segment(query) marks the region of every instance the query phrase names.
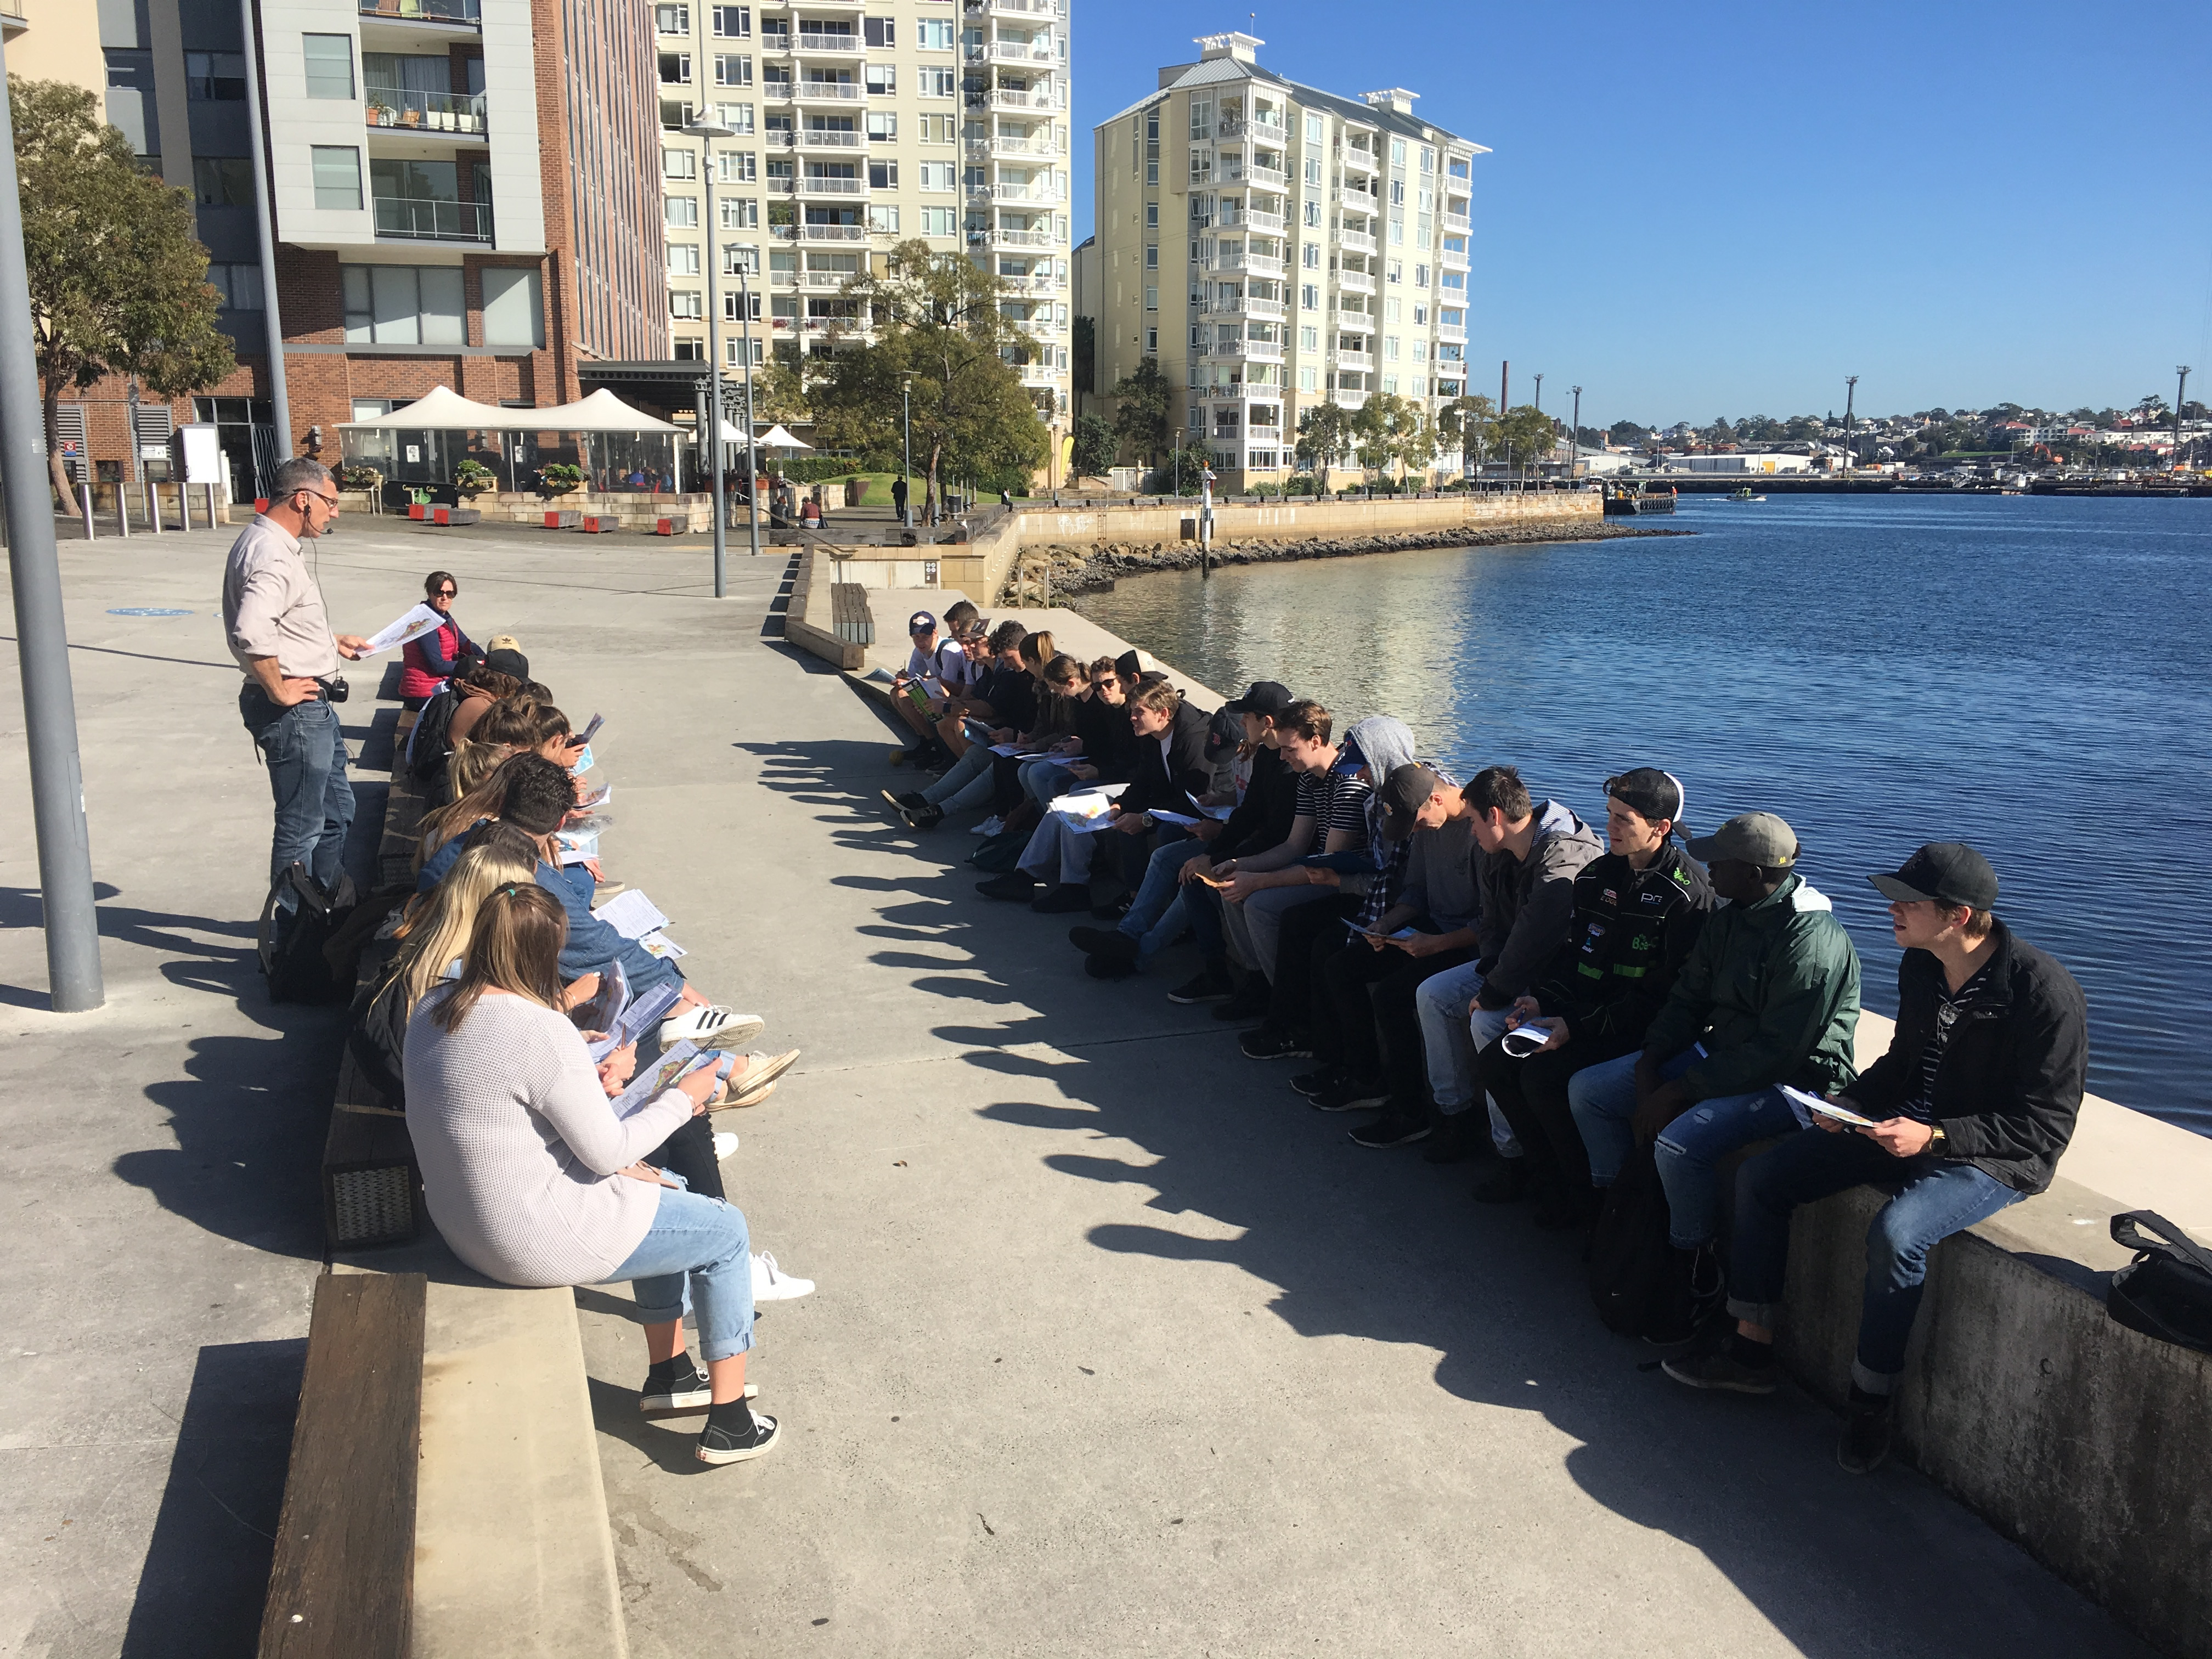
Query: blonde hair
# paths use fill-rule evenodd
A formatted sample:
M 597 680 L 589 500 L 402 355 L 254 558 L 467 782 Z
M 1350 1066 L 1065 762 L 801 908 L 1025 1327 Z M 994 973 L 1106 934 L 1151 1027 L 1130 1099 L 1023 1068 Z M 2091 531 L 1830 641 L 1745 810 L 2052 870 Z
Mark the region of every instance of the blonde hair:
M 405 1006 L 410 1012 L 424 994 L 441 981 L 451 963 L 466 953 L 477 914 L 486 896 L 504 884 L 534 884 L 538 850 L 528 836 L 507 825 L 488 825 L 483 836 L 461 853 L 447 876 L 397 932 L 403 945 L 392 976 L 400 981 Z
M 507 781 L 501 773 L 514 752 L 501 744 L 481 744 L 469 740 L 458 746 L 447 761 L 447 774 L 453 800 L 424 816 L 418 825 L 418 841 L 413 867 L 418 874 L 428 859 L 455 836 L 465 833 L 482 818 L 499 816 Z
M 497 988 L 550 1009 L 562 1008 L 562 988 L 558 971 L 558 957 L 567 935 L 567 919 L 562 903 L 532 880 L 494 886 L 477 908 L 461 977 L 452 991 L 433 1010 L 432 1021 L 447 1032 L 456 1030 L 488 988 Z

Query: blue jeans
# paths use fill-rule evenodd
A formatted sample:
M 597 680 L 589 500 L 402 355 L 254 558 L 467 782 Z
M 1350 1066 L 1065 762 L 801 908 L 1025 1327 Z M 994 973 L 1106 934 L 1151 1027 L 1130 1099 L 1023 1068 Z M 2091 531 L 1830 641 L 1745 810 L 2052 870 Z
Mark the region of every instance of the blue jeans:
M 630 1282 L 641 1324 L 665 1324 L 682 1319 L 688 1299 L 696 1315 L 702 1357 L 709 1363 L 743 1353 L 751 1347 L 754 1310 L 748 1229 L 741 1212 L 725 1201 L 674 1188 L 661 1188 L 654 1222 L 644 1238 L 607 1282 Z
M 1656 1143 L 1656 1163 L 1669 1202 L 1671 1242 L 1678 1248 L 1692 1249 L 1711 1243 L 1718 1232 L 1717 1163 L 1729 1152 L 1753 1140 L 1790 1133 L 1799 1126 L 1779 1090 L 1771 1089 L 1698 1102 L 1667 1127 Z M 1569 1105 L 1590 1158 L 1593 1183 L 1602 1188 L 1613 1182 L 1634 1144 L 1632 1121 L 1637 1106 L 1635 1073 L 1641 1054 L 1631 1054 L 1576 1073 L 1569 1081 Z M 1695 1063 L 1699 1053 L 1693 1047 L 1661 1065 L 1661 1081 L 1673 1081 Z
M 1851 1381 L 1867 1393 L 1887 1395 L 1904 1367 L 1906 1347 L 1924 1285 L 1929 1254 L 1942 1239 L 1985 1219 L 2025 1196 L 1971 1164 L 1921 1157 L 1900 1160 L 1856 1132 L 1834 1133 L 1807 1128 L 1743 1164 L 1737 1172 L 1735 1228 L 1731 1253 L 1729 1313 L 1771 1329 L 1776 1323 L 1784 1290 L 1791 1213 L 1796 1206 L 1859 1185 L 1904 1183 L 1869 1226 L 1863 1304 Z
M 241 717 L 268 769 L 276 811 L 270 877 L 272 885 L 293 863 L 300 862 L 326 891 L 335 887 L 342 872 L 344 846 L 356 809 L 339 719 L 334 706 L 318 698 L 285 708 L 273 702 L 255 681 L 242 685 L 239 703 Z M 289 893 L 281 908 L 292 909 Z
M 1066 762 L 1038 760 L 1024 763 L 1018 771 L 1018 781 L 1024 792 L 1041 806 L 1048 805 L 1051 801 L 1073 788 L 1077 781 Z
M 921 792 L 926 800 L 949 811 L 961 811 L 988 804 L 991 799 L 993 764 L 996 757 L 988 744 L 972 744 L 944 776 Z
M 1178 875 L 1183 866 L 1200 851 L 1200 846 L 1185 827 L 1163 823 L 1158 830 L 1159 842 L 1151 855 L 1145 875 L 1126 915 L 1119 924 L 1119 932 L 1139 941 L 1140 962 L 1148 960 L 1174 943 L 1188 924 Z

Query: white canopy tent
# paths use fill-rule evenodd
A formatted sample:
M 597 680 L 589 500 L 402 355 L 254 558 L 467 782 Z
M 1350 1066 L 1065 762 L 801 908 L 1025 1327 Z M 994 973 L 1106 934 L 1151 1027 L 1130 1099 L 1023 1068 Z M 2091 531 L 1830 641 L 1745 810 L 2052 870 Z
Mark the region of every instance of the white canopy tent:
M 446 483 L 464 459 L 505 460 L 509 490 L 520 489 L 522 473 L 553 461 L 581 461 L 589 488 L 600 491 L 660 490 L 681 490 L 680 442 L 690 437 L 687 429 L 633 408 L 604 387 L 574 404 L 518 409 L 485 405 L 440 385 L 417 400 L 379 416 L 340 425 L 342 453 L 346 462 L 374 465 L 389 479 L 412 485 Z M 489 441 L 471 442 L 468 434 L 485 434 Z M 421 442 L 405 443 L 407 434 L 421 434 Z M 540 443 L 544 434 L 556 434 L 553 444 Z

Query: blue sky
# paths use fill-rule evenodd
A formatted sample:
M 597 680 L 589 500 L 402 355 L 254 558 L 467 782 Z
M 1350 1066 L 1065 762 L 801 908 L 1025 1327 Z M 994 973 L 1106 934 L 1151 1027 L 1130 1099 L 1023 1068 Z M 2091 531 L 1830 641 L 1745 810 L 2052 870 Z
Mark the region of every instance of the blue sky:
M 1881 413 L 2014 401 L 2061 409 L 2173 394 L 2175 363 L 2192 362 L 2191 397 L 2212 392 L 2212 3 L 1794 4 L 1320 5 L 1309 1 L 1218 12 L 1164 0 L 1073 0 L 1076 239 L 1091 232 L 1091 128 L 1155 86 L 1159 65 L 1195 58 L 1194 33 L 1236 27 L 1261 37 L 1263 66 L 1345 94 L 1399 84 L 1422 94 L 1417 112 L 1493 149 L 1477 160 L 1469 361 L 1481 386 L 1510 358 L 1516 404 L 1543 371 L 1546 408 L 1565 413 L 1565 388 L 1580 382 L 1585 425 L 1841 410 L 1845 374 L 1859 374 L 1858 408 Z

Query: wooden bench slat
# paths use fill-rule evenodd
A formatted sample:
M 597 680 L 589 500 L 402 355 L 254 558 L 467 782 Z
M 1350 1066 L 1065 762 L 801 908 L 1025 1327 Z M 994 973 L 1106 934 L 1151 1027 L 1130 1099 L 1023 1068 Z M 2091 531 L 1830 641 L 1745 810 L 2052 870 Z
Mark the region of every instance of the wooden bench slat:
M 305 1372 L 258 1648 L 262 1659 L 408 1659 L 411 1620 L 427 1281 L 423 1274 L 324 1274 L 316 1283 Z

